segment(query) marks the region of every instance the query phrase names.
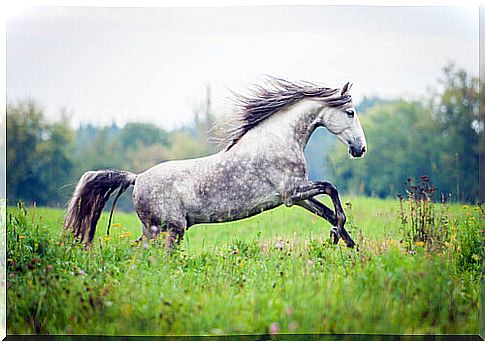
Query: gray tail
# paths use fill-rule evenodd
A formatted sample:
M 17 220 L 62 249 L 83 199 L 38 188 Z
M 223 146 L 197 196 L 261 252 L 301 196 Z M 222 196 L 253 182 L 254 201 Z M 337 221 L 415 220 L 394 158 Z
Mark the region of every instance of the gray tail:
M 135 184 L 136 175 L 130 172 L 115 170 L 102 170 L 100 171 L 89 171 L 83 174 L 78 183 L 71 199 L 68 205 L 67 213 L 64 222 L 64 229 L 70 229 L 81 242 L 86 241 L 90 244 L 94 237 L 98 220 L 105 205 L 112 193 L 119 188 L 119 190 L 113 204 L 108 225 L 108 229 L 116 202 L 121 194 L 130 186 Z

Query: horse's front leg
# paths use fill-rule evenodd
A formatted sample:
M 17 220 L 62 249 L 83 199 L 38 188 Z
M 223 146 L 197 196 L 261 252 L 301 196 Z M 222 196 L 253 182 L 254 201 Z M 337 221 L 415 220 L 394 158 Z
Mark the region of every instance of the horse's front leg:
M 353 247 L 355 244 L 348 234 L 344 227 L 346 221 L 346 217 L 342 207 L 336 187 L 330 183 L 325 181 L 305 181 L 305 182 L 298 184 L 290 198 L 289 203 L 295 203 L 312 198 L 318 194 L 325 194 L 331 197 L 335 210 L 335 214 L 333 217 L 333 223 L 331 222 L 336 228 L 331 230 L 331 234 L 334 238 L 334 243 L 337 244 L 341 235 L 349 247 Z M 311 202 L 312 206 L 318 207 L 317 209 L 325 219 L 324 214 L 328 214 L 327 210 L 317 204 L 323 205 L 316 200 Z M 328 207 L 324 206 L 329 210 Z
M 324 204 L 319 201 L 315 198 L 308 198 L 310 199 L 303 200 L 296 203 L 298 205 L 319 216 L 325 219 L 331 223 L 332 227 L 330 231 L 331 236 L 338 241 L 337 230 L 337 220 L 333 211 Z M 347 246 L 352 247 L 356 246 L 354 242 L 344 227 L 342 225 L 341 235 L 342 239 L 346 242 Z

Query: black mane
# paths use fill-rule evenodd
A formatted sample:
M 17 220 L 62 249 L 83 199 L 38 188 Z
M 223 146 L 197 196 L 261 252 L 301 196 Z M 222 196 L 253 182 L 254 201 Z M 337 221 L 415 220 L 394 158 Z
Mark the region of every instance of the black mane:
M 352 97 L 347 93 L 349 88 L 348 83 L 344 88 L 347 90 L 340 93 L 340 89 L 334 89 L 326 87 L 322 87 L 306 81 L 294 82 L 272 77 L 267 78 L 267 87 L 256 85 L 249 95 L 239 95 L 236 99 L 236 103 L 240 107 L 240 111 L 237 115 L 237 125 L 228 131 L 226 141 L 228 144 L 225 150 L 227 151 L 239 141 L 244 134 L 264 120 L 284 107 L 292 104 L 305 97 L 315 98 L 324 102 L 327 107 L 340 107 L 350 102 Z

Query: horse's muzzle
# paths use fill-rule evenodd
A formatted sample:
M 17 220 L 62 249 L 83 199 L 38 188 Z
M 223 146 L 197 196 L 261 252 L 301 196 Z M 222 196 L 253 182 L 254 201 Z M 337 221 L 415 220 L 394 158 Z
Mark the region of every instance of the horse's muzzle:
M 360 148 L 357 148 L 351 145 L 349 147 L 349 152 L 352 157 L 362 157 L 366 151 L 366 147 L 364 146 Z

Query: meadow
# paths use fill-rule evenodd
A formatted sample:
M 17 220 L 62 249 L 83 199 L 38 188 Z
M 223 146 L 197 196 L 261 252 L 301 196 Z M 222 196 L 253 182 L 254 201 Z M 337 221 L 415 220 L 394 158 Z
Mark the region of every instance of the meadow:
M 248 219 L 230 223 L 195 226 L 188 230 L 180 248 L 170 252 L 165 251 L 163 238 L 147 243 L 133 243 L 140 233 L 140 223 L 135 213 L 115 212 L 110 234 L 106 236 L 107 214 L 102 215 L 92 249 L 87 251 L 62 230 L 64 210 L 38 207 L 7 207 L 7 334 L 190 335 L 344 333 L 396 334 L 478 334 L 483 231 L 480 226 L 484 208 L 480 206 L 455 204 L 444 206 L 434 204 L 435 218 L 443 236 L 439 244 L 412 240 L 403 228 L 403 216 L 411 213 L 401 211 L 399 200 L 342 196 L 348 218 L 346 227 L 358 245 L 358 250 L 329 243 L 329 223 L 297 207 L 281 207 Z

